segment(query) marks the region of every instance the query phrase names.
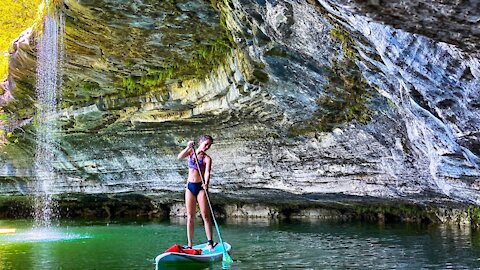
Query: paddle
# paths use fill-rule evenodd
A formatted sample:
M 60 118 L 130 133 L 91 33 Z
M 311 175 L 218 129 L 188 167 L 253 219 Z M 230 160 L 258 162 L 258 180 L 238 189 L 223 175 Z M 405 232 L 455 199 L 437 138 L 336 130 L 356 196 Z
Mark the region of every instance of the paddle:
M 216 221 L 212 206 L 211 205 L 207 190 L 205 190 L 205 192 L 210 211 L 211 211 L 212 217 L 220 242 L 222 245 L 223 249 L 222 266 L 226 266 L 228 267 L 233 261 L 232 259 L 226 250 L 224 243 L 222 239 L 219 227 Z M 202 170 L 199 163 L 198 158 L 194 145 L 192 145 L 192 149 L 194 154 L 196 163 L 198 168 L 201 179 L 203 185 L 205 185 L 205 183 Z

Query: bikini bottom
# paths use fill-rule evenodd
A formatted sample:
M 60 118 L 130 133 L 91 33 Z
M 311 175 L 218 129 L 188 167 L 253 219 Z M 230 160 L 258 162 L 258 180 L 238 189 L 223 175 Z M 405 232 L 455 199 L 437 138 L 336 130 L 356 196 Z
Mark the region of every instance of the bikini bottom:
M 197 183 L 193 182 L 188 182 L 187 185 L 187 189 L 196 197 L 197 197 L 200 191 L 203 190 L 202 183 L 200 182 Z

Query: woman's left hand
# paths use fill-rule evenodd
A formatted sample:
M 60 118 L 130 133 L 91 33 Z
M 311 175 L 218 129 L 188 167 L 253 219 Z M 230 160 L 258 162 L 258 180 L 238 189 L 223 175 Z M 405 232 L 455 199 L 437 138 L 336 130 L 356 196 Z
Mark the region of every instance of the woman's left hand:
M 202 184 L 202 188 L 206 191 L 208 191 L 208 185 L 206 184 Z

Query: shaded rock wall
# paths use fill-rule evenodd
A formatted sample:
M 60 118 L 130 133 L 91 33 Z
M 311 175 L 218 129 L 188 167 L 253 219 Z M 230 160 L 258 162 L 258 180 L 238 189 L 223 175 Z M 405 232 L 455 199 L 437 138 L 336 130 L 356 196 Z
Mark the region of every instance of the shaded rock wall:
M 464 51 L 469 53 L 478 54 L 479 34 L 480 16 L 479 18 L 480 3 L 476 1 L 433 1 L 415 0 L 407 2 L 398 0 L 388 1 L 375 0 L 369 1 L 354 0 L 352 1 L 331 1 L 335 5 L 340 5 L 354 13 L 363 15 L 398 29 L 428 37 L 434 40 L 454 45 Z
M 365 54 L 364 70 L 369 81 L 385 91 L 384 95 L 396 103 L 404 119 L 412 147 L 418 152 L 420 158 L 426 158 L 433 179 L 443 192 L 454 197 L 474 197 L 476 202 L 478 181 L 480 174 L 478 153 L 475 145 L 478 140 L 479 114 L 478 102 L 479 98 L 478 83 L 479 59 L 464 52 L 460 48 L 423 37 L 414 35 L 373 22 L 368 18 L 349 13 L 347 9 L 334 3 L 336 7 L 323 3 L 328 9 L 344 19 L 357 31 L 367 38 L 380 57 L 381 62 Z

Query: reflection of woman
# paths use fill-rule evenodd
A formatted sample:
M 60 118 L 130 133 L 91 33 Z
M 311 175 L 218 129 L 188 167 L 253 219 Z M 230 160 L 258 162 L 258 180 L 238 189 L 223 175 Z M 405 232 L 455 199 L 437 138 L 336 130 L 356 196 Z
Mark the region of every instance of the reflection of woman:
M 196 213 L 196 204 L 198 203 L 203 220 L 206 234 L 208 241 L 208 248 L 213 250 L 214 244 L 212 238 L 212 229 L 211 220 L 208 203 L 206 195 L 210 178 L 212 159 L 205 153 L 213 143 L 213 138 L 207 134 L 200 137 L 197 151 L 199 167 L 197 165 L 194 153 L 192 149 L 194 145 L 194 141 L 189 141 L 186 148 L 179 153 L 177 157 L 179 160 L 188 157 L 188 163 L 189 171 L 185 196 L 185 200 L 187 215 L 187 227 L 188 247 L 192 247 L 194 231 L 194 221 Z M 203 183 L 199 173 L 203 173 L 203 176 L 205 183 Z

